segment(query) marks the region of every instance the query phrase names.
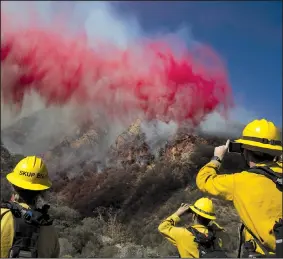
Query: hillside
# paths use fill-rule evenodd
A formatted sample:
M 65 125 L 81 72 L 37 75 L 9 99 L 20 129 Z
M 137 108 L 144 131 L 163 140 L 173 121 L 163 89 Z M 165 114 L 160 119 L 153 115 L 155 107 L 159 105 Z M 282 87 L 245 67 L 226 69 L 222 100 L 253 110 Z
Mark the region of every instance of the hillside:
M 168 141 L 163 149 L 155 157 L 151 154 L 143 136 L 139 131 L 137 125 L 133 125 L 125 134 L 121 135 L 110 149 L 107 156 L 107 161 L 101 164 L 89 155 L 87 161 L 80 161 L 74 168 L 74 163 L 69 166 L 60 167 L 60 159 L 65 159 L 66 152 L 74 158 L 96 143 L 97 135 L 93 130 L 89 129 L 79 134 L 74 138 L 66 138 L 63 142 L 46 153 L 44 157 L 50 169 L 50 173 L 54 181 L 52 191 L 48 192 L 45 197 L 52 205 L 51 211 L 60 235 L 61 248 L 61 256 L 88 257 L 156 257 L 177 255 L 176 249 L 167 242 L 157 231 L 158 224 L 164 217 L 168 216 L 178 208 L 182 202 L 192 203 L 203 194 L 195 187 L 195 177 L 198 170 L 213 156 L 213 146 L 225 143 L 225 139 L 190 134 L 178 133 L 173 141 Z M 237 246 L 237 229 L 239 222 L 234 210 L 229 203 L 214 199 L 218 221 L 226 230 L 225 247 L 234 257 Z M 221 169 L 221 173 L 228 173 L 240 170 L 245 166 L 240 156 L 228 154 Z M 2 145 L 1 152 L 1 171 L 3 176 L 13 167 L 20 157 L 10 154 Z M 2 177 L 1 186 L 2 198 L 9 195 L 5 179 Z M 189 220 L 183 223 L 189 224 Z

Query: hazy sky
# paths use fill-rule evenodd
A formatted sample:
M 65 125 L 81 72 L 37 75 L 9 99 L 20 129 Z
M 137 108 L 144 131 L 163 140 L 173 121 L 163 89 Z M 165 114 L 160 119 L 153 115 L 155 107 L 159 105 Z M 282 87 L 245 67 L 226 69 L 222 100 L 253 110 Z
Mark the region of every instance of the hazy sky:
M 258 115 L 275 121 L 278 125 L 282 124 L 282 1 L 242 1 L 234 2 L 230 1 L 208 2 L 203 1 L 187 2 L 179 2 L 175 1 L 165 2 L 149 2 L 125 2 L 116 4 L 121 12 L 136 14 L 141 25 L 145 31 L 157 31 L 161 29 L 165 31 L 176 30 L 180 25 L 191 26 L 193 36 L 199 41 L 210 44 L 222 57 L 227 64 L 234 93 L 237 101 L 242 104 L 248 109 L 255 111 Z

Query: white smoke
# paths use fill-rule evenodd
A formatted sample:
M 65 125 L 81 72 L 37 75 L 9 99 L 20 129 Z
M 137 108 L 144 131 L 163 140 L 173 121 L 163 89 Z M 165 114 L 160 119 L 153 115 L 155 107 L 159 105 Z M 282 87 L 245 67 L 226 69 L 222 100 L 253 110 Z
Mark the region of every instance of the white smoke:
M 158 151 L 165 146 L 167 142 L 171 140 L 171 139 L 177 132 L 178 128 L 178 124 L 174 123 L 176 122 L 171 121 L 167 123 L 160 121 L 155 121 L 145 122 L 145 121 L 141 123 L 141 130 L 144 134 L 145 132 L 146 140 L 150 148 L 152 153 L 156 156 L 158 156 Z
M 94 46 L 97 39 L 105 39 L 112 42 L 118 46 L 124 48 L 131 42 L 141 38 L 160 36 L 158 32 L 154 35 L 149 35 L 143 31 L 136 18 L 132 16 L 120 15 L 110 2 L 103 2 L 95 1 L 83 2 L 75 1 L 71 2 L 41 1 L 23 2 L 6 1 L 1 4 L 2 11 L 15 17 L 14 21 L 16 27 L 19 23 L 22 27 L 30 21 L 30 11 L 36 14 L 42 26 L 48 26 L 53 22 L 57 14 L 64 12 L 64 19 L 68 19 L 68 33 L 85 31 L 89 45 Z M 18 114 L 12 111 L 1 102 L 1 121 L 2 141 L 7 148 L 12 152 L 21 153 L 25 155 L 43 153 L 51 147 L 59 143 L 64 136 L 75 133 L 76 127 L 74 116 L 79 116 L 79 111 L 75 109 L 70 105 L 63 108 L 45 108 L 39 97 L 32 93 L 26 97 L 23 105 L 24 109 Z M 95 157 L 96 160 L 103 160 L 105 154 L 117 137 L 129 125 L 117 121 L 110 121 L 105 118 L 101 121 L 102 114 L 99 118 L 97 111 L 88 110 L 99 124 L 99 127 L 103 129 L 106 133 L 100 140 L 97 146 L 75 155 L 69 155 L 66 149 L 66 155 L 61 158 L 59 167 L 64 168 L 71 164 L 76 164 L 84 160 L 89 157 Z M 144 122 L 141 126 L 142 131 L 146 134 L 146 139 L 153 152 L 157 152 L 177 131 L 178 125 L 172 122 L 166 123 L 157 121 L 149 123 Z M 212 114 L 201 126 L 201 129 L 207 132 L 226 132 L 229 128 L 222 118 L 216 114 Z M 36 116 L 33 123 L 21 124 L 21 130 L 25 135 L 25 141 L 16 141 L 9 131 L 5 131 L 7 127 L 13 125 L 20 119 L 32 115 Z M 172 35 L 177 35 L 182 38 L 188 44 L 194 44 L 198 42 L 192 37 L 191 31 L 189 25 L 187 28 L 183 26 L 177 31 L 167 35 L 161 35 L 170 42 Z M 133 112 L 128 121 L 129 124 L 133 121 L 138 114 Z M 178 45 L 174 47 L 179 51 L 183 47 Z M 242 122 L 242 116 L 238 117 Z
M 244 126 L 246 124 L 253 120 L 253 119 L 258 118 L 255 112 L 249 111 L 242 107 L 238 106 L 228 112 L 228 119 L 226 120 L 225 121 L 224 117 L 217 113 L 213 113 L 208 116 L 207 117 L 200 125 L 200 128 L 201 132 L 211 135 L 221 135 L 240 136 Z

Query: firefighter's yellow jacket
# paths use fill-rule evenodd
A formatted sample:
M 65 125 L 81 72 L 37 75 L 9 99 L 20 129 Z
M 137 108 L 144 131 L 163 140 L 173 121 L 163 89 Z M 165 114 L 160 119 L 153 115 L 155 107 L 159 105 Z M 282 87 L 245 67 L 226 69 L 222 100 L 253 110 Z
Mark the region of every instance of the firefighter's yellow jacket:
M 52 226 L 42 226 L 40 229 L 38 244 L 38 257 L 45 258 L 59 258 L 60 248 L 58 237 L 54 227 Z M 1 258 L 8 258 L 9 249 L 11 248 L 14 235 L 14 227 L 13 216 L 11 212 L 6 209 L 1 208 Z M 27 204 L 20 203 L 21 206 L 28 208 Z
M 196 242 L 194 242 L 194 238 L 195 238 L 192 233 L 185 228 L 183 227 L 176 227 L 176 223 L 180 222 L 180 218 L 177 214 L 173 214 L 167 218 L 163 221 L 161 223 L 158 228 L 158 231 L 168 239 L 173 245 L 177 247 L 179 254 L 181 258 L 199 258 L 199 253 L 198 246 Z M 194 225 L 192 226 L 200 232 L 206 234 L 208 233 L 208 229 L 205 226 L 201 225 Z M 219 245 L 222 246 L 220 239 L 219 241 Z
M 217 175 L 220 164 L 217 162 L 212 161 L 202 167 L 196 178 L 196 183 L 199 189 L 212 195 L 224 198 L 226 200 L 232 201 L 237 212 L 242 221 L 245 225 L 262 243 L 266 247 L 275 253 L 275 237 L 272 230 L 275 222 L 280 218 L 282 218 L 282 192 L 279 191 L 271 180 L 264 176 L 249 172 L 244 171 L 239 173 Z M 274 171 L 282 174 L 282 163 L 274 163 L 270 168 Z M 244 238 L 247 242 L 253 238 L 247 231 L 244 231 Z M 257 252 L 263 253 L 263 251 L 257 246 Z M 265 164 L 259 164 L 256 166 L 262 166 Z

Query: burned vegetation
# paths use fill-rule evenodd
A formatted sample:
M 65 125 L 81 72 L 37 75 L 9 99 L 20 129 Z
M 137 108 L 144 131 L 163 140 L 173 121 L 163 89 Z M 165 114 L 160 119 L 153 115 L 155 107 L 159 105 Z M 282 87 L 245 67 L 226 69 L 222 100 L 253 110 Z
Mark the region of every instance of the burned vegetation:
M 52 206 L 51 212 L 60 236 L 61 250 L 61 257 L 160 257 L 177 255 L 177 250 L 157 232 L 157 228 L 160 221 L 178 208 L 182 202 L 191 203 L 203 195 L 196 187 L 195 178 L 198 171 L 213 155 L 214 146 L 225 143 L 225 139 L 189 134 L 177 134 L 173 141 L 168 141 L 154 156 L 144 139 L 144 135 L 140 133 L 137 126 L 133 125 L 128 131 L 118 137 L 115 144 L 110 147 L 107 154 L 107 159 L 98 161 L 94 154 L 90 152 L 95 145 L 99 134 L 91 129 L 87 129 L 73 137 L 64 139 L 61 143 L 44 154 L 44 158 L 48 166 L 53 182 L 52 190 L 45 194 L 45 198 Z M 235 256 L 238 241 L 237 228 L 239 224 L 239 220 L 231 204 L 220 200 L 214 199 L 218 221 L 226 230 L 225 248 L 231 256 Z M 1 144 L 1 199 L 8 199 L 10 192 L 9 186 L 4 177 L 23 156 L 10 154 L 5 147 Z M 221 173 L 230 173 L 242 170 L 245 165 L 240 157 L 228 154 L 221 169 Z M 63 160 L 65 164 L 59 162 Z

